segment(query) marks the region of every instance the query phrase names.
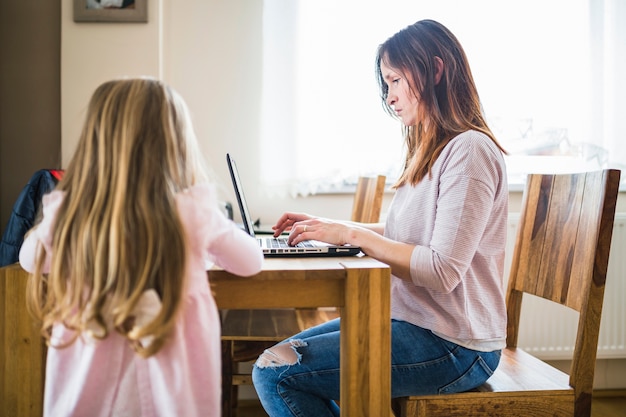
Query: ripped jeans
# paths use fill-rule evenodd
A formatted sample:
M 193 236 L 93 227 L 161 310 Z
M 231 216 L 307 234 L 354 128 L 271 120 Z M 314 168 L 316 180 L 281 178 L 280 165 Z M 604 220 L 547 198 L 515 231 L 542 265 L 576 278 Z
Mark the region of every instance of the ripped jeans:
M 339 409 L 335 401 L 339 399 L 340 384 L 339 361 L 339 318 L 304 331 L 266 350 L 259 358 L 253 368 L 253 384 L 264 408 L 270 417 L 303 416 L 317 417 L 339 416 Z M 403 321 L 392 320 L 391 327 L 392 342 L 391 375 L 392 397 L 467 391 L 480 385 L 490 377 L 500 361 L 500 351 L 482 352 L 467 349 L 438 337 L 430 331 Z

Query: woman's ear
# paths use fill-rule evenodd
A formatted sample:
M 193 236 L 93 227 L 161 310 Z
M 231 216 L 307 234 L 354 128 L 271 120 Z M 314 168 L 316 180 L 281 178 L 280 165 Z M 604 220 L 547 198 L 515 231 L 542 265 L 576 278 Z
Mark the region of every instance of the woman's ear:
M 435 77 L 435 85 L 439 84 L 440 81 L 443 74 L 444 68 L 444 63 L 443 61 L 440 57 L 436 56 L 434 58 L 436 70 Z

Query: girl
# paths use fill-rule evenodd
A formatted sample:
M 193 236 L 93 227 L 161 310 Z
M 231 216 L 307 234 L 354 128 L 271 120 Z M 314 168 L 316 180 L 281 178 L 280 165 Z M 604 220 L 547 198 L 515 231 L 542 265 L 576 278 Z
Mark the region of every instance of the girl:
M 28 292 L 29 309 L 42 323 L 42 332 L 48 343 L 44 405 L 44 415 L 49 416 L 220 416 L 221 359 L 219 315 L 208 284 L 206 269 L 214 263 L 238 275 L 253 275 L 261 269 L 262 255 L 255 240 L 242 231 L 219 211 L 215 190 L 208 183 L 186 105 L 179 95 L 160 81 L 146 78 L 109 81 L 101 85 L 92 96 L 77 149 L 57 189 L 43 198 L 43 219 L 29 233 L 20 251 L 20 264 L 31 274 Z
M 422 20 L 398 32 L 378 48 L 376 67 L 384 107 L 402 122 L 407 150 L 403 172 L 395 184 L 395 196 L 389 208 L 385 224 L 361 224 L 331 221 L 301 213 L 284 213 L 274 227 L 276 236 L 286 229 L 291 228 L 289 239 L 292 244 L 309 239 L 360 246 L 366 254 L 391 266 L 392 397 L 466 391 L 484 383 L 497 367 L 506 336 L 506 317 L 503 290 L 503 270 L 508 208 L 508 190 L 503 151 L 486 123 L 466 56 L 458 40 L 447 28 L 432 20 Z M 339 321 L 335 320 L 303 332 L 269 349 L 259 357 L 253 370 L 253 382 L 264 407 L 270 416 L 338 416 L 339 411 L 334 400 L 339 399 Z

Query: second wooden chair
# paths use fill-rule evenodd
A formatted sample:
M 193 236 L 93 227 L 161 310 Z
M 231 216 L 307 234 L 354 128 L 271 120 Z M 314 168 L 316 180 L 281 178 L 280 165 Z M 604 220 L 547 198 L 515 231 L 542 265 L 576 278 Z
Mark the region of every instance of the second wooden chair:
M 590 417 L 595 363 L 604 291 L 620 177 L 619 170 L 604 170 L 586 173 L 553 175 L 531 174 L 528 178 L 516 240 L 507 292 L 507 339 L 498 368 L 489 380 L 474 391 L 452 394 L 414 396 L 396 399 L 394 410 L 398 417 L 443 416 L 447 417 L 458 416 L 545 417 L 549 416 Z M 537 296 L 579 312 L 578 330 L 569 375 L 517 347 L 522 295 Z

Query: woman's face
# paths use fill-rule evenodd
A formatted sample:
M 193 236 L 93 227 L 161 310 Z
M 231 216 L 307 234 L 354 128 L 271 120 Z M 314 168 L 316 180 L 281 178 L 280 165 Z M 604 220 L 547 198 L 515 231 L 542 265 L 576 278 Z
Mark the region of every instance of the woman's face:
M 380 67 L 385 82 L 388 88 L 387 103 L 395 112 L 405 126 L 413 126 L 417 124 L 417 114 L 419 102 L 417 98 L 410 89 L 408 81 L 404 75 L 392 68 L 387 66 L 384 62 L 381 62 Z

